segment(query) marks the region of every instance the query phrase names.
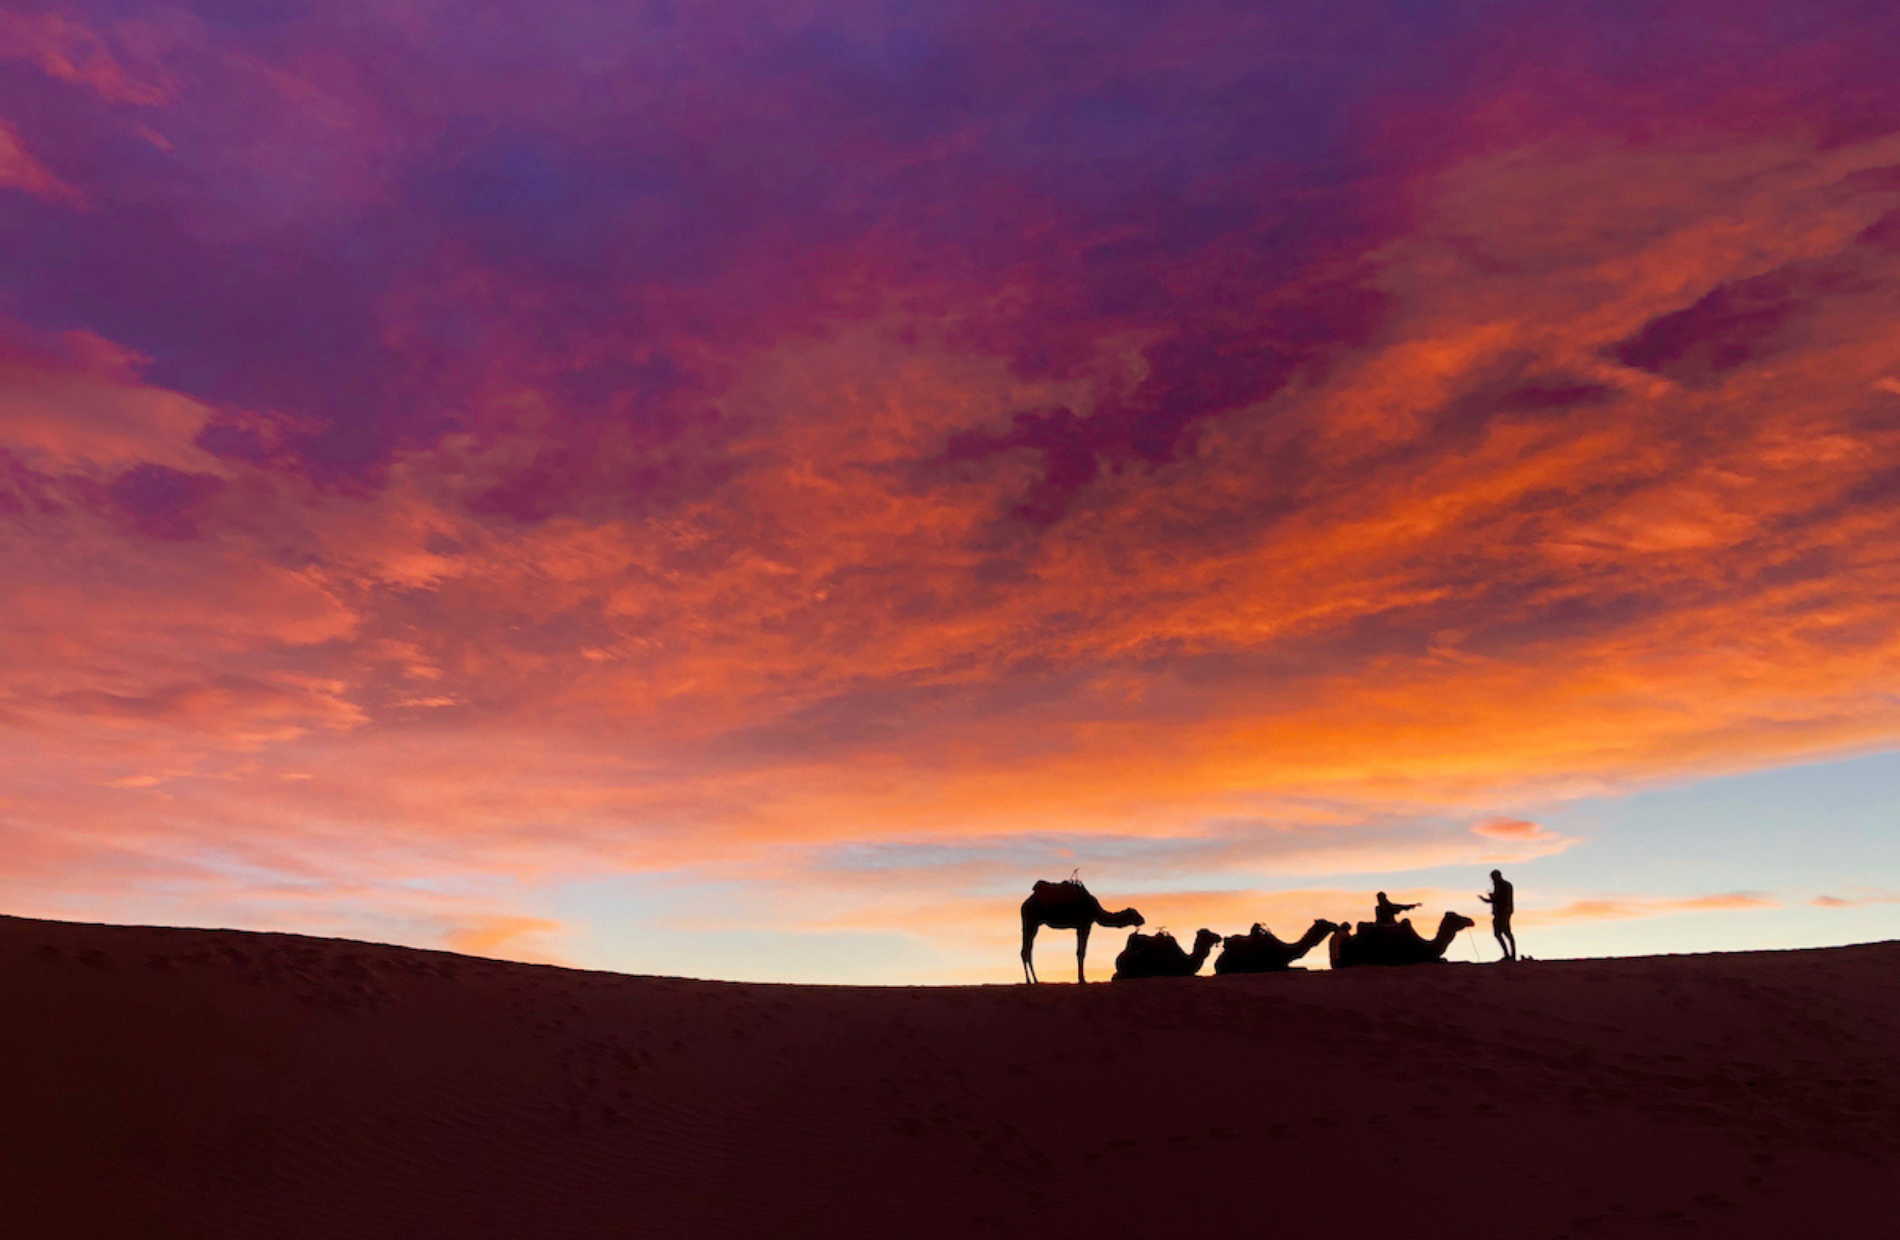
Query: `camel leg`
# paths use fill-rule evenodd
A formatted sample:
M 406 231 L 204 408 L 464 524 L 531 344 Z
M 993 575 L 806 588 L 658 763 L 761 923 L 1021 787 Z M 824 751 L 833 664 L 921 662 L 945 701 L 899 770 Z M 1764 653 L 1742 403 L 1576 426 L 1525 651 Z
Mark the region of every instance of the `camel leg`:
M 1032 951 L 1037 929 L 1036 923 L 1026 915 L 1023 919 L 1023 932 L 1021 956 L 1026 982 L 1034 984 L 1038 981 L 1033 968 Z
M 1085 921 L 1077 930 L 1078 983 L 1086 983 L 1084 963 L 1091 926 Z

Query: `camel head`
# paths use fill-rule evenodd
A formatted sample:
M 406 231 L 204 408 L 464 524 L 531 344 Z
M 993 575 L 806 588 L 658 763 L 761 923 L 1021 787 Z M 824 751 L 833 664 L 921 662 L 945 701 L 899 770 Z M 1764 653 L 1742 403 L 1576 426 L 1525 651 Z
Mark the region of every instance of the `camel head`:
M 1290 946 L 1303 953 L 1323 941 L 1339 929 L 1339 923 L 1335 923 L 1323 918 L 1316 918 L 1306 932 Z
M 1105 914 L 1102 924 L 1116 928 L 1141 927 L 1145 925 L 1145 919 L 1137 910 L 1131 907 L 1114 913 Z
M 1453 934 L 1455 934 L 1467 928 L 1475 926 L 1475 920 L 1454 912 L 1448 911 L 1445 915 L 1441 927 L 1441 931 L 1448 926 Z
M 1203 928 L 1197 931 L 1194 948 L 1196 954 L 1211 950 L 1215 946 L 1220 945 L 1223 937 L 1211 929 Z

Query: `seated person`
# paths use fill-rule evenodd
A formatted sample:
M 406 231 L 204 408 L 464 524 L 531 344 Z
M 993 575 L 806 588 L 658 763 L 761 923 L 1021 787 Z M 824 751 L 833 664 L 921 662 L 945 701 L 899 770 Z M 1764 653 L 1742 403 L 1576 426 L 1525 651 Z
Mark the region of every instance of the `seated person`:
M 1387 926 L 1395 925 L 1398 913 L 1418 908 L 1418 903 L 1400 904 L 1390 902 L 1385 892 L 1379 891 L 1375 908 L 1375 924 Z

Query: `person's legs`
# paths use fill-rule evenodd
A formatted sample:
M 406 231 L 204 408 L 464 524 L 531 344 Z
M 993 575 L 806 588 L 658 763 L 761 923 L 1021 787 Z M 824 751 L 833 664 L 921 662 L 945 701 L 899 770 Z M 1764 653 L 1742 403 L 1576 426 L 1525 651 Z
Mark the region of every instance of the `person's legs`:
M 1508 914 L 1495 919 L 1496 923 L 1495 933 L 1501 945 L 1505 950 L 1506 959 L 1517 960 L 1517 949 Z

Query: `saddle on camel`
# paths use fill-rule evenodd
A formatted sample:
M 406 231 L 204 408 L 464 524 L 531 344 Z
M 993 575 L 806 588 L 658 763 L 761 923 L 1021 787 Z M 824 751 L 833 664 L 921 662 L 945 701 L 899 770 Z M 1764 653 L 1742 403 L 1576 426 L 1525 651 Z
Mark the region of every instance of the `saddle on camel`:
M 1188 977 L 1197 973 L 1211 951 L 1223 939 L 1214 930 L 1203 928 L 1197 932 L 1192 952 L 1183 949 L 1173 935 L 1164 929 L 1150 935 L 1132 932 L 1116 961 L 1113 980 L 1164 977 Z
M 1343 924 L 1332 937 L 1329 948 L 1332 967 L 1336 969 L 1365 965 L 1394 966 L 1430 963 L 1442 960 L 1446 949 L 1460 931 L 1476 923 L 1455 912 L 1446 912 L 1433 938 L 1425 939 L 1414 928 L 1408 918 L 1393 925 L 1360 921 L 1355 932 Z

